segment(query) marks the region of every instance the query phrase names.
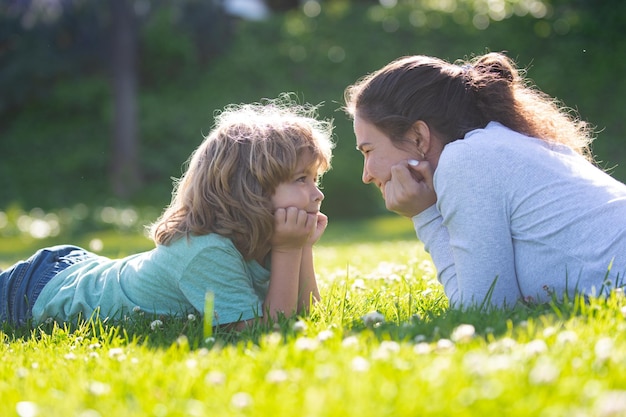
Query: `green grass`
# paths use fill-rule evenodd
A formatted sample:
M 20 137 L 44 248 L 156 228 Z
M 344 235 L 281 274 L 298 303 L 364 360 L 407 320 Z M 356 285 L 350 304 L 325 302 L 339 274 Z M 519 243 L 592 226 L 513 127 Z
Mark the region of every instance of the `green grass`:
M 241 333 L 218 332 L 208 339 L 203 335 L 202 320 L 177 320 L 162 318 L 162 326 L 151 329 L 154 318 L 135 313 L 122 324 L 91 322 L 72 328 L 47 323 L 29 332 L 6 328 L 0 334 L 0 416 L 360 416 L 615 416 L 626 415 L 626 298 L 619 292 L 604 300 L 592 299 L 586 304 L 577 299 L 543 305 L 520 306 L 510 311 L 449 311 L 432 265 L 406 220 L 391 217 L 367 222 L 332 224 L 315 252 L 322 299 L 308 317 L 285 319 L 268 328 L 256 327 Z M 134 249 L 119 242 L 133 242 L 137 250 L 144 249 L 144 240 L 113 233 L 97 235 L 112 252 L 126 253 Z M 375 310 L 385 321 L 362 319 Z M 5 255 L 4 263 L 23 254 Z

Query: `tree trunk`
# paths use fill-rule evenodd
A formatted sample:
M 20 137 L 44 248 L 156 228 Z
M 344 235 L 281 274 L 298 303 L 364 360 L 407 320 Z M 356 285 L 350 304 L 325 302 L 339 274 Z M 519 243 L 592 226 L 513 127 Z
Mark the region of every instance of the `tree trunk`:
M 110 164 L 110 178 L 114 194 L 118 197 L 123 198 L 131 197 L 141 185 L 141 178 L 139 164 L 139 149 L 137 129 L 137 106 L 136 102 L 137 88 L 137 73 L 136 62 L 137 44 L 136 23 L 131 0 L 110 0 L 111 20 L 111 48 L 112 86 L 114 102 L 112 157 Z

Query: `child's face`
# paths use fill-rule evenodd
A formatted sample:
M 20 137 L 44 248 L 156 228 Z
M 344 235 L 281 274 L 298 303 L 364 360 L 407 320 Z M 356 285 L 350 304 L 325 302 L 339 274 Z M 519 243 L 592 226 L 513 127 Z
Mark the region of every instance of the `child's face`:
M 309 152 L 305 152 L 299 157 L 296 171 L 289 180 L 279 184 L 274 193 L 271 199 L 274 209 L 280 208 L 295 207 L 313 214 L 318 213 L 324 196 L 318 187 L 318 167 L 314 160 Z

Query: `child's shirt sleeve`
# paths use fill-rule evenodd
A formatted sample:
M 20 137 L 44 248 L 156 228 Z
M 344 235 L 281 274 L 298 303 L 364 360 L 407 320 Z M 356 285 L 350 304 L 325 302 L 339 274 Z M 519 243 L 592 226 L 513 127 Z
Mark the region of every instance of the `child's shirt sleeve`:
M 219 247 L 210 247 L 200 252 L 190 261 L 179 282 L 180 290 L 193 306 L 197 310 L 204 314 L 209 313 L 204 311 L 205 299 L 207 292 L 212 292 L 214 296 L 214 324 L 220 325 L 257 318 L 263 315 L 262 307 L 267 287 L 269 283 L 270 272 L 255 261 L 246 261 L 232 244 Z

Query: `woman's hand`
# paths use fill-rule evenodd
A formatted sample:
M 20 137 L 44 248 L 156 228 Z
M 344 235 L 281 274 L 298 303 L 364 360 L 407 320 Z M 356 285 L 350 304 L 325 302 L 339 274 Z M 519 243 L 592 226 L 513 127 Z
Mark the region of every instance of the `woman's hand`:
M 275 229 L 271 242 L 273 251 L 289 251 L 297 249 L 301 250 L 304 245 L 318 232 L 321 237 L 321 233 L 317 229 L 317 216 L 310 214 L 305 210 L 301 210 L 295 207 L 289 207 L 287 208 L 277 208 L 274 214 Z
M 391 178 L 384 186 L 383 195 L 387 209 L 409 218 L 415 216 L 436 203 L 437 198 L 433 185 L 433 176 L 434 172 L 428 161 L 422 161 L 411 160 L 394 165 L 391 169 Z

